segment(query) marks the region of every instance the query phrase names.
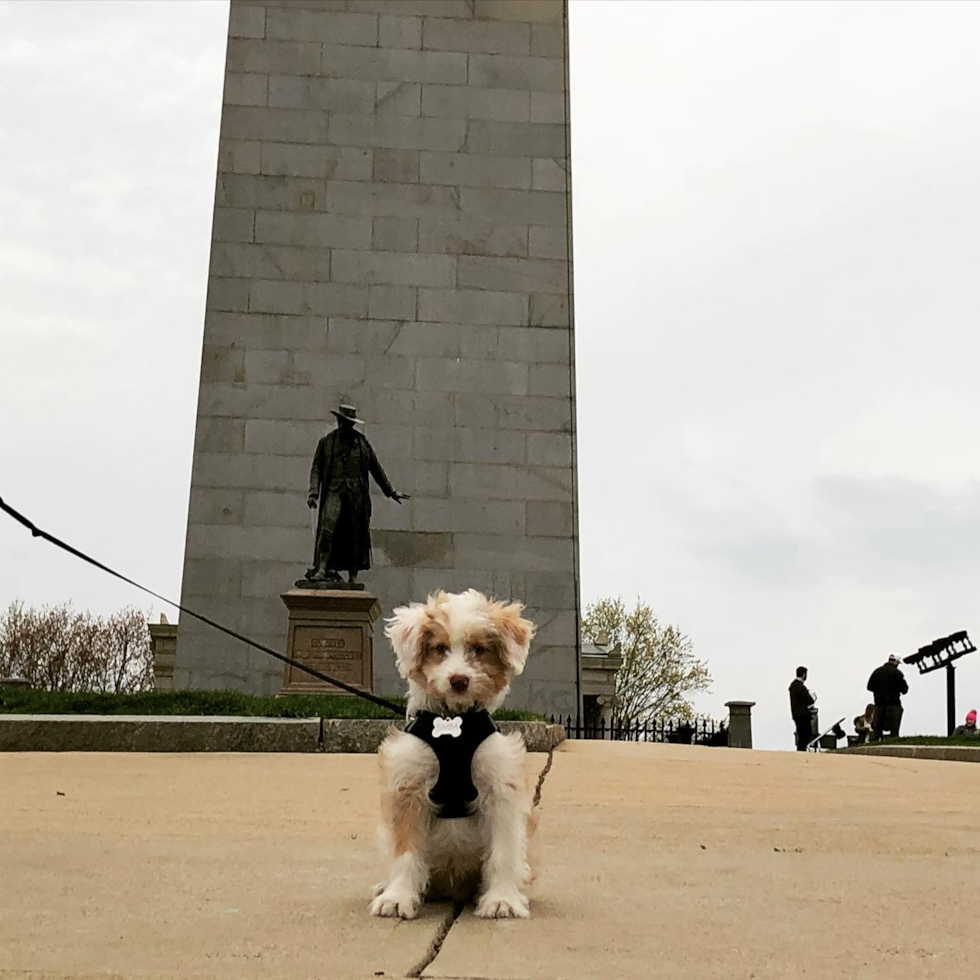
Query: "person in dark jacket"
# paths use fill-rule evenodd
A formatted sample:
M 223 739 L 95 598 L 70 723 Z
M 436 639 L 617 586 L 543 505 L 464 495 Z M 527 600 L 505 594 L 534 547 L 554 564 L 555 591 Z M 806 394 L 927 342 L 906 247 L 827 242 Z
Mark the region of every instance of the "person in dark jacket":
M 965 724 L 956 727 L 953 732 L 951 737 L 956 738 L 968 738 L 975 739 L 980 738 L 980 730 L 977 725 L 977 711 L 974 708 L 967 713 Z
M 810 708 L 815 702 L 815 697 L 808 689 L 805 684 L 808 674 L 807 667 L 799 666 L 796 672 L 796 677 L 789 687 L 791 714 L 796 727 L 796 743 L 797 751 L 806 751 L 808 743 L 812 740 L 813 736 Z
M 901 697 L 908 692 L 908 685 L 898 665 L 900 661 L 897 655 L 891 654 L 886 663 L 876 669 L 869 678 L 867 689 L 874 694 L 875 714 L 871 741 L 879 741 L 886 729 L 892 737 L 898 737 L 903 713 Z

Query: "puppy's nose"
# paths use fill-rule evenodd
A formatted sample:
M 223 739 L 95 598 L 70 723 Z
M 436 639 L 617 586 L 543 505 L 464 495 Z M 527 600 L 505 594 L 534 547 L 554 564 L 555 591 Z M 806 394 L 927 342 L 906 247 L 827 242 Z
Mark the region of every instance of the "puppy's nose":
M 453 690 L 458 693 L 463 693 L 468 689 L 469 683 L 469 679 L 466 675 L 458 674 L 450 675 L 449 681 Z

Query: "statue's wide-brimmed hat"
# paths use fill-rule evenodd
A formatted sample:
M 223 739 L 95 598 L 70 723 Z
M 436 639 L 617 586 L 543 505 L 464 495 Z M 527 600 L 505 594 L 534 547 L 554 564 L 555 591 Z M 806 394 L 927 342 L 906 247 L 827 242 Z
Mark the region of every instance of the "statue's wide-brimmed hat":
M 337 410 L 330 410 L 338 419 L 349 421 L 354 424 L 364 424 L 364 420 L 357 417 L 357 410 L 353 405 L 341 404 Z

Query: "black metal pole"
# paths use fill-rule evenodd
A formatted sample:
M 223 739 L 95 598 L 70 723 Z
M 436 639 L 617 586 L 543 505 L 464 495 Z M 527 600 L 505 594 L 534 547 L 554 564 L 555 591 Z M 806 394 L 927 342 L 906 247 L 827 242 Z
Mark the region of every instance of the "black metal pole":
M 955 664 L 951 663 L 946 663 L 947 687 L 947 735 L 951 736 L 956 725 L 955 686 Z

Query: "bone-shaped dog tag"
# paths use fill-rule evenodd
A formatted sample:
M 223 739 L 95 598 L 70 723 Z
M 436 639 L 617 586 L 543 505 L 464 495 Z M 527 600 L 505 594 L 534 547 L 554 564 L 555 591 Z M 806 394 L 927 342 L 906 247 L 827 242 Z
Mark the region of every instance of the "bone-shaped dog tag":
M 462 717 L 458 716 L 453 718 L 435 718 L 433 722 L 433 739 L 447 734 L 454 738 L 461 737 Z

